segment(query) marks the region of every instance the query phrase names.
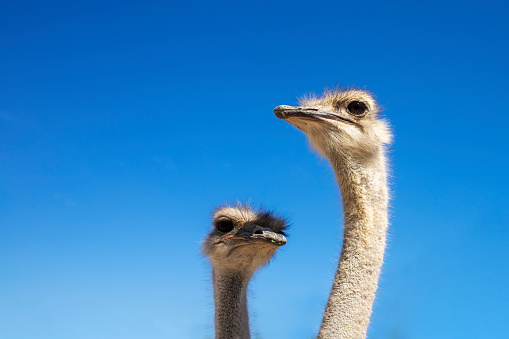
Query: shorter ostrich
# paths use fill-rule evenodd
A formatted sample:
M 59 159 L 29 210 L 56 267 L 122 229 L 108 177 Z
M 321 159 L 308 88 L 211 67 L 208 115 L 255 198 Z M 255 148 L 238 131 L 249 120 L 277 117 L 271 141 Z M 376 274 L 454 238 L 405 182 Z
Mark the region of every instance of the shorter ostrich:
M 246 293 L 249 282 L 255 271 L 268 263 L 279 247 L 286 244 L 285 231 L 288 226 L 286 220 L 275 215 L 271 212 L 262 210 L 254 210 L 248 205 L 227 206 L 217 208 L 213 215 L 213 228 L 203 242 L 203 252 L 210 258 L 213 267 L 212 276 L 214 290 L 215 312 L 215 331 L 216 338 L 227 339 L 231 338 L 242 339 L 250 338 L 248 310 Z

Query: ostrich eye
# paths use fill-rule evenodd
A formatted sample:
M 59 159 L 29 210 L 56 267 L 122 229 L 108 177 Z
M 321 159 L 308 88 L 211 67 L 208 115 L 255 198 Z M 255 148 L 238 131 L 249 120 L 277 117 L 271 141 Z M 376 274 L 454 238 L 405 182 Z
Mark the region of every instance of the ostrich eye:
M 234 225 L 232 220 L 228 219 L 224 218 L 226 219 L 221 219 L 216 221 L 215 225 L 217 230 L 224 233 L 229 232 L 234 228 Z
M 362 102 L 356 101 L 354 101 L 350 103 L 347 108 L 350 113 L 356 116 L 363 116 L 366 112 L 367 108 L 365 104 Z

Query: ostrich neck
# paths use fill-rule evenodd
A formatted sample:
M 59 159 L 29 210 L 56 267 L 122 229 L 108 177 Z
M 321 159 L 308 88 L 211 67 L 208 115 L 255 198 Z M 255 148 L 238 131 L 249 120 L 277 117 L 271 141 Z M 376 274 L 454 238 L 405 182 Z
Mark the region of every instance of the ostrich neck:
M 386 178 L 385 159 L 383 149 L 379 149 L 371 159 L 357 159 L 338 154 L 332 154 L 329 159 L 334 169 L 343 199 L 344 218 L 345 222 L 343 246 L 329 299 L 326 306 L 318 338 L 327 338 L 358 339 L 365 338 L 373 305 L 384 254 L 388 221 L 387 215 L 388 193 Z
M 214 268 L 213 275 L 215 310 L 215 325 L 216 339 L 250 339 L 249 322 L 247 304 L 247 297 L 246 293 L 250 277 L 244 275 L 240 272 L 234 271 L 221 271 Z

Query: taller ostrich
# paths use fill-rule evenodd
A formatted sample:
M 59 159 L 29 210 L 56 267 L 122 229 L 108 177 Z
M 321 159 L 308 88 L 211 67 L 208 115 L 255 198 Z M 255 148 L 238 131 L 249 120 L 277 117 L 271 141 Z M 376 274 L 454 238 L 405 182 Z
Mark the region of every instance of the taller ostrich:
M 377 103 L 369 92 L 355 89 L 343 90 L 328 90 L 320 97 L 310 97 L 301 99 L 297 107 L 283 105 L 275 108 L 274 112 L 277 118 L 285 120 L 304 132 L 315 149 L 329 160 L 333 168 L 342 195 L 345 225 L 342 249 L 331 292 L 325 310 L 318 338 L 329 338 L 356 339 L 365 338 L 368 326 L 383 261 L 388 223 L 388 193 L 386 167 L 385 145 L 391 142 L 391 132 L 386 122 L 379 117 Z

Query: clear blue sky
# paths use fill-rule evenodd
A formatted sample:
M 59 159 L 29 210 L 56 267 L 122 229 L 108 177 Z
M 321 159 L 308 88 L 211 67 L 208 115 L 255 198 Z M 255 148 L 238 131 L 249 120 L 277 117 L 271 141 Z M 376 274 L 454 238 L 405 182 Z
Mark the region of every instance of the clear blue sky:
M 310 338 L 316 335 L 339 255 L 342 217 L 340 201 L 331 168 L 308 148 L 303 134 L 273 116 L 272 109 L 279 104 L 294 104 L 300 95 L 336 85 L 354 85 L 374 91 L 394 129 L 395 141 L 391 151 L 393 195 L 390 240 L 369 334 L 371 338 L 508 338 L 509 267 L 508 96 L 509 61 L 507 2 L 481 1 L 372 2 L 291 0 L 246 2 L 2 1 L 0 9 L 0 338 L 12 339 L 212 338 L 213 332 L 213 305 L 208 262 L 199 255 L 200 241 L 209 228 L 210 210 L 220 203 L 239 199 L 270 207 L 287 214 L 292 222 L 291 237 L 275 261 L 255 278 L 251 286 L 252 331 L 260 338 Z

